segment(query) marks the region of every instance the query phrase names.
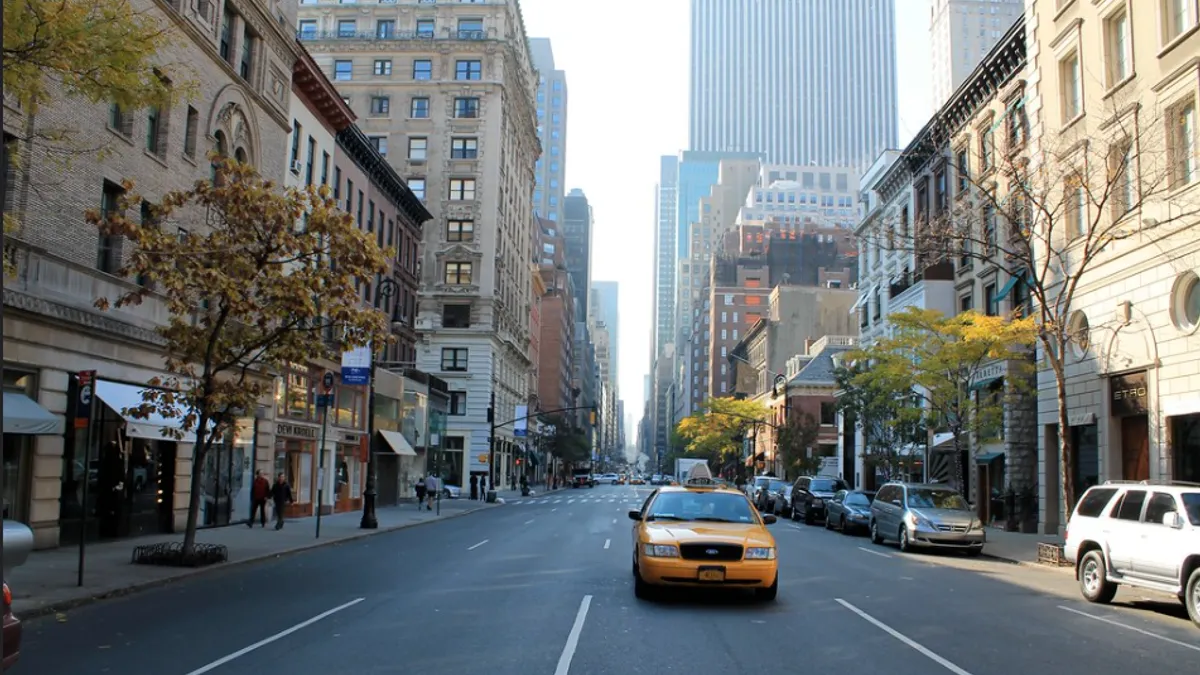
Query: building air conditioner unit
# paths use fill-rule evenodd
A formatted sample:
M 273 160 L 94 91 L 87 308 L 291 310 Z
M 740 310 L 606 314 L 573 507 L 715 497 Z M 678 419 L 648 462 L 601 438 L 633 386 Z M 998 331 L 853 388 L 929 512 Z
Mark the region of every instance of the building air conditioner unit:
M 302 165 L 301 161 L 297 160 L 292 160 L 290 167 L 291 172 L 296 175 L 299 176 L 302 170 Z

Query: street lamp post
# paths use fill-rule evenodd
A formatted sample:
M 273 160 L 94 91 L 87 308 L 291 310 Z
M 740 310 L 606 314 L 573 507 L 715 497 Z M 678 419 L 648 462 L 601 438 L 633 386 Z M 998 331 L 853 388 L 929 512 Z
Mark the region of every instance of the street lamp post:
M 376 506 L 377 464 L 374 451 L 375 421 L 375 364 L 376 358 L 375 345 L 370 345 L 368 412 L 367 425 L 367 448 L 368 452 L 367 481 L 363 497 L 363 511 L 360 523 L 360 529 L 378 529 Z M 395 294 L 398 284 L 389 277 L 383 277 L 378 281 L 375 291 L 374 303 L 377 307 Z M 390 325 L 392 313 L 388 307 L 388 320 Z

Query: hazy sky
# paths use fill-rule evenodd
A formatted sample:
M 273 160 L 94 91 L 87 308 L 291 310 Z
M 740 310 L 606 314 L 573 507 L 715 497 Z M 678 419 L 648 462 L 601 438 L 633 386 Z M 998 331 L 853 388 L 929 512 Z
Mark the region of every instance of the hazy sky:
M 529 36 L 551 38 L 557 67 L 567 72 L 569 95 L 566 164 L 568 190 L 575 187 L 585 191 L 595 212 L 593 278 L 620 282 L 620 394 L 635 422 L 642 416 L 643 378 L 649 371 L 654 202 L 659 156 L 686 149 L 688 106 L 688 0 L 520 0 Z M 901 145 L 920 129 L 930 114 L 930 57 L 927 46 L 929 0 L 896 0 L 897 28 L 900 46 L 922 45 L 917 49 L 901 50 L 898 59 Z M 636 442 L 636 429 L 626 429 L 629 444 Z

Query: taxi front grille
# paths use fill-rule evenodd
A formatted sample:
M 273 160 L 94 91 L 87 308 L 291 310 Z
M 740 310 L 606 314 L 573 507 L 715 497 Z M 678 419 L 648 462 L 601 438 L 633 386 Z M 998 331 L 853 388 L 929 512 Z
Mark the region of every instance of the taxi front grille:
M 743 546 L 728 544 L 713 544 L 695 543 L 693 544 L 681 544 L 680 549 L 681 558 L 688 560 L 727 561 L 741 561 L 743 554 Z

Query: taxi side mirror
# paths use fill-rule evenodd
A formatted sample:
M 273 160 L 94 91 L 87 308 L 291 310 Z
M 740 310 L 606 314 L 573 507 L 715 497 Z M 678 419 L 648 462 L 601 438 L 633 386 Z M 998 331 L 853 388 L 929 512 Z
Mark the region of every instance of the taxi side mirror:
M 769 525 L 773 524 L 777 522 L 777 517 L 774 515 L 769 514 L 761 516 L 763 517 L 764 524 Z
M 629 519 L 635 521 L 641 521 L 641 514 L 640 510 L 629 510 L 628 515 Z

